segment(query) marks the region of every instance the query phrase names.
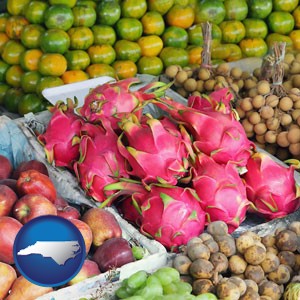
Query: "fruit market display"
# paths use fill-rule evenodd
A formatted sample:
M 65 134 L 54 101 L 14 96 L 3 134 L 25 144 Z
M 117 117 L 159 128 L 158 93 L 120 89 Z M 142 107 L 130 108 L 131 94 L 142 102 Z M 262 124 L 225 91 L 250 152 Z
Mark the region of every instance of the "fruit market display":
M 165 299 L 193 299 L 212 300 L 216 299 L 245 300 L 251 299 L 278 300 L 283 300 L 299 299 L 300 267 L 299 237 L 300 221 L 295 221 L 284 227 L 278 228 L 275 232 L 262 236 L 250 231 L 245 231 L 239 237 L 234 237 L 228 233 L 228 227 L 224 221 L 216 221 L 209 224 L 206 231 L 198 236 L 190 239 L 186 246 L 182 247 L 181 252 L 176 254 L 170 266 L 161 268 L 151 274 L 140 270 L 123 281 L 116 292 L 117 299 L 134 299 L 138 300 Z
M 39 161 L 33 160 L 22 162 L 14 169 L 6 156 L 0 155 L 0 281 L 0 299 L 11 300 L 23 299 L 28 300 L 34 299 L 44 294 L 67 286 L 71 286 L 92 276 L 101 274 L 139 259 L 143 258 L 145 250 L 142 246 L 132 243 L 123 237 L 122 228 L 113 213 L 107 210 L 99 208 L 78 207 L 70 204 L 61 196 L 57 194 L 56 189 L 49 176 L 46 165 Z M 67 219 L 75 225 L 82 234 L 85 245 L 87 255 L 82 267 L 77 275 L 69 281 L 66 285 L 55 288 L 39 286 L 29 281 L 20 274 L 14 265 L 13 248 L 15 237 L 24 224 L 35 218 L 44 215 L 56 215 Z
M 188 65 L 201 63 L 201 54 L 204 42 L 202 26 L 205 22 L 212 22 L 212 41 L 211 54 L 214 61 L 237 60 L 243 57 L 261 57 L 267 54 L 268 50 L 276 41 L 285 41 L 289 50 L 299 50 L 300 6 L 298 0 L 191 0 L 181 1 L 143 0 L 133 1 L 104 0 L 100 1 L 86 0 L 68 1 L 8 0 L 6 12 L 0 15 L 0 104 L 10 112 L 24 114 L 31 111 L 36 112 L 44 110 L 47 103 L 40 94 L 44 88 L 56 86 L 106 75 L 121 79 L 134 76 L 138 73 L 156 75 L 160 75 L 167 66 L 177 64 L 183 67 Z
M 170 251 L 177 251 L 180 246 L 186 244 L 190 238 L 199 235 L 211 221 L 222 220 L 228 224 L 229 232 L 233 232 L 245 219 L 247 213 L 256 213 L 267 220 L 282 217 L 295 211 L 300 207 L 299 196 L 300 189 L 294 177 L 296 165 L 283 166 L 265 153 L 256 151 L 254 143 L 249 140 L 242 124 L 237 120 L 235 111 L 231 109 L 230 102 L 234 99 L 229 89 L 225 88 L 216 91 L 205 97 L 195 96 L 189 97 L 187 106 L 165 96 L 164 92 L 169 85 L 161 82 L 151 82 L 133 91 L 130 87 L 141 81 L 136 77 L 96 86 L 86 95 L 83 105 L 79 108 L 70 98 L 65 102 L 59 101 L 51 110 L 52 115 L 45 131 L 37 137 L 42 144 L 49 163 L 59 167 L 64 167 L 74 174 L 87 196 L 92 198 L 101 207 L 113 205 L 117 207 L 124 218 L 138 226 L 143 234 L 157 240 Z M 144 105 L 153 105 L 161 109 L 163 113 L 159 116 L 143 113 Z M 286 188 L 278 190 L 278 183 Z M 65 131 L 60 135 L 62 126 Z

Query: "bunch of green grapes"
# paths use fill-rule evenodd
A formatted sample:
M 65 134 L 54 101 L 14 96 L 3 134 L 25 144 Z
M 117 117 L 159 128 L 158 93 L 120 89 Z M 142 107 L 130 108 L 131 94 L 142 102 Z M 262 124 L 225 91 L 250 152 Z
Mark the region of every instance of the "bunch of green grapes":
M 174 268 L 165 266 L 150 274 L 143 270 L 137 271 L 128 278 L 123 280 L 120 287 L 116 291 L 116 295 L 119 299 L 134 300 L 174 300 L 174 299 L 179 300 L 217 300 L 216 296 L 210 293 L 200 295 L 196 296 L 192 294 L 192 287 L 190 283 L 182 281 L 180 278 L 180 273 Z

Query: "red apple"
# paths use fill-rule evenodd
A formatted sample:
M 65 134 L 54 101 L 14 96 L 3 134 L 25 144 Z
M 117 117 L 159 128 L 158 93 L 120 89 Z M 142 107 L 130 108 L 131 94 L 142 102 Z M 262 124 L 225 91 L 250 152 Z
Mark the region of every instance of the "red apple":
M 0 180 L 0 184 L 8 186 L 17 194 L 18 193 L 17 190 L 17 184 L 16 186 L 17 181 L 16 179 L 8 178 L 4 179 L 2 179 Z
M 91 277 L 101 274 L 101 272 L 99 269 L 98 264 L 94 261 L 87 259 L 86 258 L 81 269 L 77 275 L 71 279 L 68 283 L 68 285 L 72 285 Z
M 95 250 L 95 252 L 92 257 L 92 260 L 96 262 L 100 268 L 101 272 L 105 272 L 111 269 L 120 267 L 135 260 L 131 247 L 128 241 L 120 236 L 116 238 L 111 238 L 107 240 Z
M 18 198 L 15 192 L 9 187 L 5 185 L 1 185 L 0 183 L 0 216 L 6 216 L 10 215 L 12 208 L 14 204 L 17 200 Z
M 13 283 L 17 277 L 17 274 L 15 270 L 11 265 L 1 262 L 0 263 L 0 299 L 4 299 L 8 293 Z
M 31 170 L 36 170 L 46 175 L 47 176 L 49 176 L 49 174 L 48 170 L 46 166 L 43 162 L 33 159 L 34 160 L 25 161 L 21 162 L 15 169 L 13 172 L 11 177 L 17 180 L 21 172 Z
M 80 214 L 79 210 L 73 206 L 68 205 L 64 207 L 57 207 L 56 205 L 57 211 L 57 215 L 66 219 L 79 219 L 81 215 Z
M 19 299 L 28 300 L 33 300 L 43 295 L 52 291 L 53 291 L 53 287 L 45 287 L 38 285 L 35 284 L 31 282 L 24 277 L 23 276 L 19 276 L 14 282 L 11 288 L 11 292 L 5 300 L 21 300 Z
M 50 201 L 44 196 L 39 194 L 27 194 L 18 199 L 15 204 L 12 210 L 12 213 L 15 218 L 23 224 L 24 224 L 36 217 L 44 215 L 57 215 L 57 210 L 54 204 Z
M 57 198 L 57 194 L 56 189 L 53 182 L 52 181 L 49 177 L 38 171 L 34 170 L 30 170 L 26 171 L 23 171 L 19 176 L 17 180 L 17 188 L 19 196 L 22 196 L 28 194 L 40 194 L 44 196 L 54 203 L 55 199 Z
M 62 197 L 58 195 L 57 195 L 56 199 L 54 201 L 55 206 L 58 207 L 64 207 L 69 205 L 69 203 Z
M 21 229 L 22 225 L 19 221 L 14 218 L 7 216 L 2 216 L 0 219 L 0 261 L 8 264 L 12 264 L 14 263 L 13 252 L 13 246 L 16 236 L 20 229 Z
M 12 173 L 13 169 L 12 163 L 10 161 L 6 156 L 0 154 L 0 179 L 5 179 L 10 177 Z
M 92 231 L 88 224 L 87 224 L 81 220 L 77 219 L 69 219 L 69 221 L 75 225 L 78 228 L 82 235 L 85 243 L 86 253 L 87 254 L 89 253 L 92 243 L 93 238 Z
M 93 236 L 93 245 L 96 247 L 100 246 L 105 240 L 115 237 L 122 237 L 122 230 L 120 225 L 115 217 L 112 213 L 107 210 L 100 208 L 89 208 L 82 216 L 81 220 L 88 224 L 92 230 Z

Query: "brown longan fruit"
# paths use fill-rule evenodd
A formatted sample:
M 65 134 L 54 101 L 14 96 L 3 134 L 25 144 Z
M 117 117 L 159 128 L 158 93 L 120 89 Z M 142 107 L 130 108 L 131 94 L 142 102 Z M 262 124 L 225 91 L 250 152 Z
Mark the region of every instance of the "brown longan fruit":
M 165 71 L 165 75 L 170 78 L 173 79 L 174 79 L 176 75 L 181 69 L 182 68 L 178 65 L 171 65 L 167 67 L 166 67 Z
M 252 102 L 252 104 L 255 109 L 260 109 L 264 104 L 265 106 L 266 100 L 262 95 L 255 95 L 257 96 L 253 97 Z
M 292 82 L 291 80 L 287 80 L 283 82 L 282 85 L 286 91 L 290 91 L 293 87 Z
M 300 116 L 298 116 L 296 120 L 296 122 L 300 127 Z
M 245 89 L 250 90 L 252 88 L 256 87 L 256 83 L 254 79 L 253 81 L 253 78 L 249 78 L 245 80 L 244 85 Z
M 196 89 L 198 92 L 202 93 L 204 90 L 204 81 L 199 79 L 199 80 L 196 81 L 197 84 Z
M 259 135 L 256 134 L 255 137 L 256 141 L 261 144 L 265 144 L 266 140 L 265 142 L 265 134 Z
M 277 138 L 277 134 L 276 131 L 270 130 L 268 130 L 265 134 L 265 140 L 267 143 L 272 144 L 276 143 Z
M 253 109 L 252 100 L 250 97 L 247 97 L 242 99 L 240 104 L 240 108 L 246 112 L 251 110 Z
M 293 156 L 297 156 L 300 155 L 300 144 L 299 142 L 297 143 L 293 143 L 289 145 L 289 151 Z
M 292 60 L 295 60 L 295 55 L 293 53 L 289 52 L 285 54 L 284 61 L 285 62 L 288 64 L 290 64 L 294 61 Z
M 186 89 L 182 87 L 178 87 L 176 90 L 176 92 L 180 95 L 185 98 L 189 96 L 188 90 L 187 92 Z
M 296 60 L 294 60 L 291 64 L 289 70 L 290 74 L 296 74 L 300 73 L 300 62 Z
M 198 72 L 198 79 L 205 81 L 209 79 L 211 76 L 211 74 L 209 70 L 205 68 L 201 67 Z
M 281 115 L 280 120 L 280 124 L 283 126 L 289 126 L 292 122 L 293 120 L 291 115 L 287 113 L 283 113 L 285 114 Z
M 243 71 L 241 77 L 241 79 L 245 80 L 246 79 L 247 79 L 251 76 L 249 72 L 247 71 Z
M 184 81 L 183 85 L 184 89 L 188 92 L 192 92 L 196 90 L 197 86 L 197 83 L 195 79 L 193 78 L 189 78 L 185 81 Z
M 214 89 L 214 85 L 215 87 L 216 81 L 213 79 L 209 79 L 205 81 L 204 84 L 204 89 L 207 91 L 213 91 Z
M 293 88 L 289 91 L 288 95 L 294 102 L 298 100 L 300 100 L 300 89 L 298 88 Z
M 270 93 L 270 86 L 269 82 L 265 80 L 262 80 L 258 82 L 257 86 L 257 90 L 258 94 L 263 95 L 265 95 Z
M 296 125 L 295 127 L 289 128 L 287 136 L 287 138 L 291 144 L 295 143 L 299 143 L 300 141 L 300 128 Z
M 298 100 L 294 102 L 293 107 L 295 109 L 300 109 L 300 100 Z
M 279 146 L 284 148 L 289 146 L 290 143 L 289 142 L 287 138 L 287 136 L 288 132 L 286 131 L 280 131 L 282 132 L 278 133 L 277 138 L 277 143 Z
M 241 107 L 236 107 L 235 109 L 238 114 L 239 118 L 242 119 L 245 117 L 245 111 L 240 108 Z
M 291 80 L 292 80 L 292 82 L 293 87 L 299 88 L 300 86 L 300 74 L 297 74 L 293 75 L 293 76 Z
M 183 82 L 185 82 L 188 78 L 188 73 L 186 71 L 182 70 L 181 70 L 176 74 L 175 78 L 175 82 L 180 83 L 178 84 L 183 84 Z
M 230 65 L 227 63 L 223 63 L 219 64 L 216 68 L 216 72 L 219 74 L 225 75 L 229 73 L 230 71 Z
M 280 122 L 279 122 L 278 118 L 273 117 L 266 120 L 266 125 L 268 129 L 269 130 L 273 130 L 273 131 L 277 130 L 280 126 Z
M 241 78 L 242 74 L 242 72 L 243 72 L 241 68 L 237 67 L 233 67 L 230 71 L 230 76 L 235 79 L 237 79 Z
M 253 128 L 253 131 L 258 135 L 263 135 L 267 130 L 266 124 L 262 122 L 261 123 L 255 124 Z
M 279 98 L 278 96 L 273 94 L 274 95 L 268 95 L 266 98 L 266 105 L 267 105 L 273 108 L 277 106 L 279 102 Z
M 252 98 L 253 98 L 258 95 L 257 91 L 256 86 L 248 90 L 248 96 Z
M 257 78 L 259 78 L 261 75 L 261 69 L 259 66 L 257 69 L 256 67 L 253 71 L 253 75 Z
M 255 111 L 251 111 L 250 115 L 248 117 L 249 122 L 254 125 L 260 123 L 261 121 L 261 117 L 259 113 Z
M 293 108 L 293 104 L 294 104 L 292 99 L 290 97 L 286 96 L 284 97 L 282 97 L 279 101 L 278 107 L 283 111 L 288 111 Z
M 275 112 L 274 113 L 274 109 L 271 107 L 267 105 L 266 105 L 262 107 L 261 106 L 260 113 L 261 117 L 264 119 L 269 119 L 273 117 Z

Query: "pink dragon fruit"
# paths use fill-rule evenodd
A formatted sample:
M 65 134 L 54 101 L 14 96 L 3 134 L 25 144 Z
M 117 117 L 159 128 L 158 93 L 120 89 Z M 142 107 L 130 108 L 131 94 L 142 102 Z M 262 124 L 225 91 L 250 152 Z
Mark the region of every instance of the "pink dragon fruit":
M 144 195 L 144 201 L 140 207 L 142 216 L 140 231 L 144 234 L 153 238 L 161 243 L 168 249 L 174 251 L 181 245 L 186 245 L 189 240 L 203 232 L 205 223 L 205 214 L 199 204 L 199 199 L 196 193 L 193 189 L 176 186 L 165 186 L 153 185 L 147 195 Z M 135 197 L 142 196 L 142 194 L 139 194 Z
M 131 86 L 141 82 L 137 77 L 133 77 L 113 82 L 115 83 L 110 82 L 96 87 L 91 90 L 84 100 L 84 105 L 78 109 L 78 113 L 88 120 L 90 122 L 97 122 L 99 118 L 105 116 L 111 121 L 113 130 L 118 129 L 118 123 L 122 117 L 126 116 L 129 113 L 135 113 L 139 119 L 142 115 L 142 110 L 147 100 L 163 95 L 168 85 L 161 82 L 152 82 L 135 91 L 130 90 Z
M 229 162 L 226 164 L 218 164 L 210 157 L 204 154 L 197 154 L 195 165 L 192 170 L 193 174 L 192 185 L 196 191 L 200 199 L 200 204 L 202 208 L 206 213 L 206 219 L 207 223 L 218 220 L 224 221 L 228 224 L 229 232 L 233 232 L 245 219 L 247 210 L 250 204 L 246 195 L 246 189 L 235 165 Z
M 44 147 L 47 159 L 50 164 L 54 163 L 56 167 L 65 167 L 72 169 L 73 162 L 79 158 L 79 151 L 80 131 L 84 121 L 81 117 L 75 114 L 74 110 L 77 104 L 76 98 L 74 102 L 70 99 L 67 99 L 67 105 L 62 101 L 58 101 L 55 106 L 49 109 L 52 114 L 50 121 L 45 132 L 38 136 L 38 140 Z
M 148 184 L 153 182 L 157 182 L 173 184 L 177 184 L 178 180 L 186 175 L 189 167 L 189 163 L 188 159 L 190 155 L 191 141 L 189 136 L 182 126 L 180 131 L 170 120 L 165 117 L 161 120 L 146 116 L 143 118 L 141 124 L 133 114 L 131 118 L 123 120 L 121 127 L 123 131 L 118 140 L 118 148 L 121 154 L 125 157 L 128 162 L 127 172 L 132 176 L 137 177 L 142 180 L 143 183 Z
M 125 159 L 122 157 L 117 148 L 117 141 L 118 137 L 110 125 L 110 121 L 104 117 L 102 120 L 102 125 L 98 124 L 97 125 L 89 123 L 84 124 L 82 128 L 82 137 L 79 145 L 80 153 L 80 157 L 78 161 L 74 163 L 73 167 L 76 175 L 82 187 L 86 192 L 90 196 L 95 200 L 103 203 L 103 205 L 111 205 L 108 196 L 113 193 L 112 191 L 107 193 L 104 192 L 104 187 L 108 184 L 115 182 L 121 177 L 129 177 L 125 169 Z
M 177 122 L 184 125 L 192 135 L 194 140 L 193 144 L 196 150 L 204 153 L 212 157 L 216 162 L 225 164 L 230 161 L 241 167 L 245 166 L 255 146 L 247 137 L 244 129 L 240 122 L 235 117 L 234 113 L 225 113 L 211 109 L 198 110 L 192 107 L 188 107 L 173 100 L 167 97 L 153 100 L 152 102 L 168 112 L 171 117 Z
M 250 158 L 246 166 L 248 171 L 242 175 L 245 183 L 248 198 L 254 205 L 254 209 L 250 210 L 264 217 L 269 220 L 282 217 L 297 210 L 300 206 L 300 188 L 295 181 L 294 174 L 295 170 L 295 166 L 292 165 L 289 167 L 284 166 L 275 161 L 270 155 L 262 152 L 255 152 Z

